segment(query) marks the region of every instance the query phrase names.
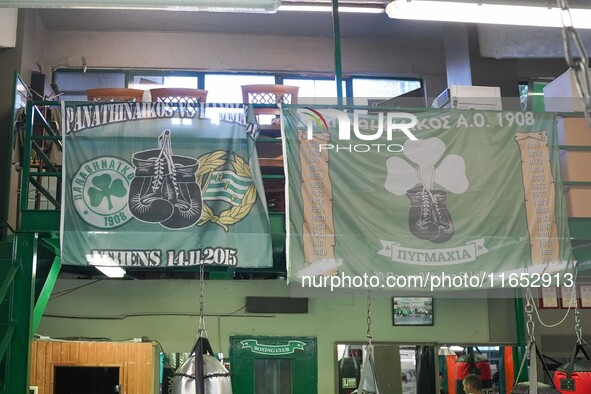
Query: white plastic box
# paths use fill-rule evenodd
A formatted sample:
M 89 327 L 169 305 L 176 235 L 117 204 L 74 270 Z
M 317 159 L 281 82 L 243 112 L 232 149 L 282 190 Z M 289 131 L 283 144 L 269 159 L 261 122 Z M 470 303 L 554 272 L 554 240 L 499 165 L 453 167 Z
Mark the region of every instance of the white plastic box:
M 551 112 L 580 112 L 584 111 L 584 101 L 578 91 L 573 69 L 568 69 L 567 71 L 555 79 L 543 88 L 545 108 L 546 111 Z
M 476 86 L 454 85 L 450 85 L 449 88 L 442 92 L 433 102 L 432 107 L 437 108 L 466 109 L 497 110 L 502 110 L 500 87 Z

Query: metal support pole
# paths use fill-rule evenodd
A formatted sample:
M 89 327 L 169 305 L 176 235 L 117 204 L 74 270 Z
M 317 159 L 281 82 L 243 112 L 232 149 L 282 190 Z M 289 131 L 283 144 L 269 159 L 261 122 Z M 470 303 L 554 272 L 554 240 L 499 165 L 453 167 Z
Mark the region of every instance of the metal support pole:
M 526 354 L 525 354 L 527 342 L 525 333 L 526 333 L 525 321 L 524 312 L 524 307 L 520 288 L 515 288 L 515 307 L 516 327 L 517 341 L 518 345 L 516 354 L 514 354 L 514 368 L 517 368 L 521 363 Z M 519 378 L 527 381 L 528 377 L 527 370 L 525 370 Z M 514 371 L 515 377 L 517 380 L 517 371 Z
M 15 239 L 15 248 L 13 258 L 16 264 L 19 264 L 19 269 L 15 276 L 13 289 L 11 311 L 11 321 L 15 326 L 7 356 L 6 393 L 24 394 L 28 392 L 29 382 L 29 374 L 30 350 L 32 335 L 31 325 L 33 316 L 34 288 L 37 258 L 38 233 L 23 233 L 17 232 Z
M 56 255 L 52 263 L 50 270 L 41 290 L 39 295 L 37 301 L 34 306 L 33 322 L 31 331 L 33 335 L 36 332 L 44 312 L 47 305 L 60 271 L 61 265 L 61 261 L 59 255 Z
M 332 7 L 333 29 L 334 48 L 335 70 L 335 74 L 337 93 L 338 105 L 343 105 L 343 101 L 342 76 L 341 50 L 340 35 L 340 26 L 338 10 L 338 0 L 332 0 Z

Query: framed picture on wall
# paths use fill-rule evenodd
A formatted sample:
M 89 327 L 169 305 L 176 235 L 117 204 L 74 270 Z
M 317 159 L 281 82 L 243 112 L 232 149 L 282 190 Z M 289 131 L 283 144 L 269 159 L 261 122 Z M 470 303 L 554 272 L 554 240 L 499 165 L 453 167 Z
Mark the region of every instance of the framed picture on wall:
M 559 293 L 558 288 L 554 287 L 541 287 L 539 293 L 539 307 L 547 309 L 559 309 Z
M 578 302 L 579 302 L 577 294 L 574 287 L 560 287 L 560 307 L 564 309 L 568 309 L 569 307 L 574 309 Z
M 433 313 L 433 297 L 392 297 L 392 318 L 393 326 L 431 326 L 434 324 Z
M 578 289 L 579 307 L 583 309 L 591 309 L 591 284 L 579 284 Z

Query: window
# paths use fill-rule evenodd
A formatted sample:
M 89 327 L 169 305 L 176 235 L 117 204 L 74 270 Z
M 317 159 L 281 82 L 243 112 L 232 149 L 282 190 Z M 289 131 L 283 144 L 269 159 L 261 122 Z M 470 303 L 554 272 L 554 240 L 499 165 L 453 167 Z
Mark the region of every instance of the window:
M 86 89 L 106 87 L 128 87 L 147 90 L 158 87 L 179 87 L 204 89 L 208 90 L 208 103 L 242 103 L 241 85 L 250 84 L 281 84 L 299 86 L 299 104 L 336 104 L 337 91 L 335 78 L 319 76 L 309 77 L 293 74 L 247 73 L 214 73 L 195 71 L 165 70 L 160 71 L 146 70 L 88 70 L 84 72 L 77 70 L 59 70 L 54 73 L 54 81 L 63 94 L 60 99 L 68 101 L 86 101 Z M 372 77 L 353 77 L 343 78 L 342 87 L 343 97 L 355 97 L 353 104 L 360 105 L 368 105 L 368 99 L 389 99 L 420 88 L 422 84 L 419 79 L 404 79 Z M 145 99 L 149 99 L 149 93 L 146 93 Z
M 243 103 L 241 85 L 252 84 L 275 84 L 275 78 L 273 75 L 223 74 L 205 74 L 205 89 L 208 90 L 208 102 L 225 104 L 234 103 Z M 208 108 L 205 115 L 211 119 L 215 119 L 219 117 L 218 113 L 222 111 L 215 108 Z M 262 124 L 270 124 L 275 116 L 269 115 L 261 115 L 258 120 Z
M 271 75 L 225 74 L 205 74 L 205 89 L 208 90 L 208 102 L 215 103 L 242 103 L 242 96 L 241 85 L 252 84 L 275 84 L 275 77 Z
M 354 101 L 354 105 L 368 105 L 368 99 L 382 99 L 386 100 L 417 89 L 421 88 L 421 82 L 417 80 L 391 79 L 381 78 L 366 78 L 352 77 L 352 85 Z
M 172 88 L 190 88 L 197 89 L 199 79 L 195 76 L 176 76 L 154 75 L 134 75 L 132 83 L 130 83 L 130 87 L 133 88 L 146 90 L 163 87 Z
M 66 101 L 87 101 L 86 90 L 94 88 L 118 87 L 122 88 L 125 87 L 126 76 L 124 72 L 84 72 L 78 71 L 74 72 L 68 71 L 63 71 L 54 73 L 55 82 L 63 94 L 59 99 Z
M 283 84 L 297 86 L 299 87 L 298 98 L 298 103 L 309 104 L 335 104 L 337 95 L 336 80 L 320 79 L 316 78 L 312 79 L 306 78 L 283 78 Z M 343 80 L 342 85 L 343 97 L 346 97 L 346 82 Z

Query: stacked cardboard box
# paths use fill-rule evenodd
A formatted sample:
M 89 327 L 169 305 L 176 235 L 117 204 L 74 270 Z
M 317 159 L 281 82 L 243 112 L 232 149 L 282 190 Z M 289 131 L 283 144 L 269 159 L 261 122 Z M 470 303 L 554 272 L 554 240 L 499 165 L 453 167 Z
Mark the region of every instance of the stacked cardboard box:
M 568 150 L 561 150 L 561 172 L 563 181 L 591 182 L 591 150 L 586 151 Z M 578 146 L 586 146 L 591 147 L 591 128 L 588 127 L 585 119 L 580 117 L 559 118 L 558 123 L 559 145 Z M 568 217 L 591 217 L 591 186 L 565 186 L 565 193 Z

